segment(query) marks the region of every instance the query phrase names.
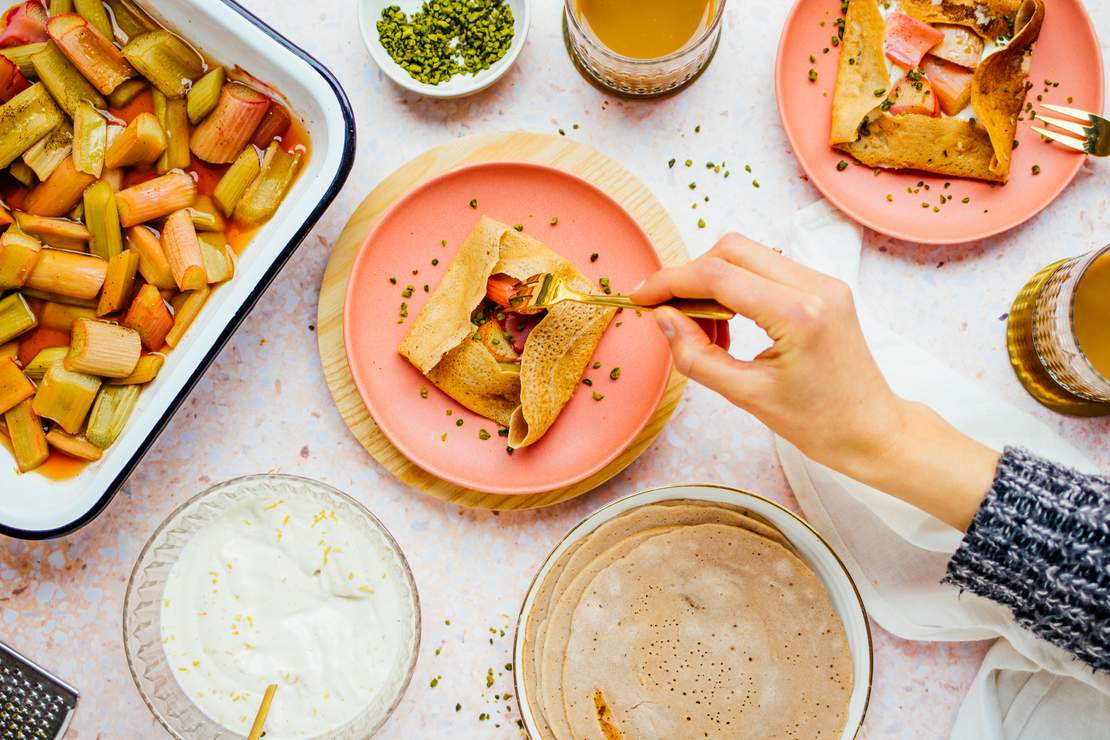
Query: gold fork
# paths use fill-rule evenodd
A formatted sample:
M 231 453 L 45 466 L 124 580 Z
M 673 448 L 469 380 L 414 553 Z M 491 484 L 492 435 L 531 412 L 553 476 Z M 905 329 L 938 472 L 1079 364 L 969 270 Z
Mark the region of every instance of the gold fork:
M 582 293 L 571 288 L 560 278 L 552 273 L 535 275 L 517 284 L 509 301 L 510 307 L 522 313 L 543 309 L 564 301 L 571 301 L 592 305 L 632 309 L 651 310 L 660 306 L 672 307 L 693 318 L 729 320 L 736 313 L 714 300 L 705 300 L 674 298 L 656 306 L 645 306 L 635 303 L 625 296 Z
M 1034 126 L 1032 129 L 1046 138 L 1078 151 L 1097 156 L 1110 156 L 1110 121 L 1103 117 L 1083 110 L 1062 106 L 1042 103 L 1043 107 L 1053 112 L 1079 119 L 1082 123 L 1044 116 L 1037 112 L 1033 115 L 1039 120 L 1082 138 L 1061 135 L 1048 129 Z

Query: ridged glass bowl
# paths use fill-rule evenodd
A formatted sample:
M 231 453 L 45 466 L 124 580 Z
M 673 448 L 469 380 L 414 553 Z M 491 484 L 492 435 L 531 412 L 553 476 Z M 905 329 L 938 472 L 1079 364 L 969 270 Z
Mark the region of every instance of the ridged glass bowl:
M 220 518 L 230 508 L 253 496 L 278 493 L 282 498 L 312 497 L 346 516 L 363 534 L 369 547 L 384 554 L 401 612 L 399 631 L 403 635 L 386 683 L 369 704 L 350 722 L 318 738 L 329 740 L 352 740 L 366 738 L 380 728 L 398 704 L 412 676 L 417 656 L 421 630 L 419 598 L 410 568 L 396 541 L 376 517 L 351 497 L 327 485 L 301 477 L 285 475 L 254 475 L 223 482 L 193 497 L 169 515 L 148 540 L 137 559 L 128 584 L 124 603 L 123 636 L 128 666 L 139 693 L 159 722 L 176 738 L 192 740 L 199 738 L 229 739 L 242 737 L 213 721 L 187 697 L 172 674 L 163 649 L 160 620 L 165 583 L 182 550 L 196 533 Z

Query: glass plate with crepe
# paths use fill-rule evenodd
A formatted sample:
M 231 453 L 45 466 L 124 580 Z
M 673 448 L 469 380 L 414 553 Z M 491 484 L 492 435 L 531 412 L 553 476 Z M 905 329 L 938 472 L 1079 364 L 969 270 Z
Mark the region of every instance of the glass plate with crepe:
M 868 227 L 895 237 L 922 243 L 946 244 L 988 237 L 1016 226 L 1049 204 L 1071 180 L 1084 159 L 1045 143 L 1031 128 L 1030 107 L 1040 102 L 1087 105 L 1101 110 L 1103 91 L 1101 55 L 1093 29 L 1080 0 L 944 0 L 851 0 L 799 2 L 788 19 L 779 47 L 775 81 L 780 111 L 786 133 L 809 178 L 834 204 Z
M 633 218 L 610 197 L 582 179 L 550 167 L 518 162 L 497 162 L 461 168 L 425 182 L 401 198 L 370 234 L 352 269 L 344 312 L 344 335 L 349 365 L 360 396 L 383 433 L 406 458 L 439 478 L 476 491 L 512 495 L 551 491 L 582 481 L 606 467 L 636 438 L 657 408 L 670 373 L 670 350 L 650 315 L 567 303 L 530 315 L 507 301 L 515 281 L 550 272 L 585 291 L 626 291 L 662 264 L 649 239 Z
M 519 617 L 514 647 L 516 693 L 527 732 L 533 739 L 554 740 L 650 737 L 854 737 L 862 723 L 869 697 L 872 667 L 871 638 L 862 602 L 846 569 L 825 542 L 798 517 L 769 500 L 742 491 L 715 486 L 681 485 L 633 494 L 603 507 L 574 528 L 546 559 L 527 594 Z

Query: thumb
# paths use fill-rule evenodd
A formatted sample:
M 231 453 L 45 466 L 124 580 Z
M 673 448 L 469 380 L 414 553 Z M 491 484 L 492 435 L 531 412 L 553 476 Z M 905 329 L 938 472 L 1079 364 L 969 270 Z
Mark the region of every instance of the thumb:
M 722 395 L 737 405 L 744 405 L 742 399 L 749 397 L 756 377 L 754 364 L 737 360 L 720 347 L 711 342 L 708 336 L 694 321 L 673 308 L 661 307 L 653 312 L 661 330 L 670 343 L 676 369 L 685 376 Z

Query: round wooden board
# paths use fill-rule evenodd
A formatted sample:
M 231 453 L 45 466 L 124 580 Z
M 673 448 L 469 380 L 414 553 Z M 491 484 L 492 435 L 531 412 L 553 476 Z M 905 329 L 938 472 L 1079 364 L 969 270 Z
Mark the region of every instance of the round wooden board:
M 680 235 L 664 209 L 647 188 L 619 164 L 595 150 L 562 137 L 522 132 L 474 135 L 434 148 L 410 161 L 384 179 L 355 210 L 335 244 L 321 284 L 317 326 L 320 356 L 327 384 L 343 420 L 366 450 L 400 481 L 436 498 L 466 507 L 506 510 L 534 508 L 556 504 L 589 492 L 619 473 L 640 456 L 663 428 L 679 402 L 686 380 L 673 370 L 659 407 L 634 442 L 602 470 L 573 486 L 527 495 L 496 495 L 468 489 L 441 480 L 409 461 L 391 444 L 373 420 L 357 392 L 347 363 L 343 332 L 343 310 L 349 275 L 359 250 L 384 213 L 399 197 L 425 180 L 461 166 L 490 161 L 523 161 L 553 166 L 583 178 L 609 194 L 631 214 L 648 235 L 665 265 L 683 264 L 689 259 Z

